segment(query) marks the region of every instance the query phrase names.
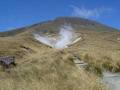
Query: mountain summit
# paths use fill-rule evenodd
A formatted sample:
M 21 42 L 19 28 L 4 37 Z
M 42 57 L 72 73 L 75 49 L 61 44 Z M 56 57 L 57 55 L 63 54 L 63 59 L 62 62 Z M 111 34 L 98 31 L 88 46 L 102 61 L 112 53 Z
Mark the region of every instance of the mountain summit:
M 15 89 L 21 90 L 21 88 L 25 90 L 81 90 L 107 90 L 105 85 L 102 84 L 104 83 L 98 82 L 99 78 L 98 75 L 101 76 L 102 74 L 102 69 L 107 70 L 112 72 L 116 72 L 120 71 L 120 31 L 97 22 L 86 19 L 75 17 L 59 17 L 54 20 L 47 21 L 36 24 L 26 27 L 18 29 L 0 33 L 0 56 L 15 56 L 17 65 L 16 67 L 10 69 L 9 73 L 5 71 L 5 72 L 1 70 L 1 66 L 0 71 L 1 76 L 4 80 L 3 79 L 0 83 L 0 89 L 3 90 L 17 90 Z M 74 62 L 77 58 L 77 61 L 81 60 L 88 64 L 87 69 L 85 70 L 81 68 L 79 69 L 75 66 Z M 5 86 L 8 85 L 7 87 Z

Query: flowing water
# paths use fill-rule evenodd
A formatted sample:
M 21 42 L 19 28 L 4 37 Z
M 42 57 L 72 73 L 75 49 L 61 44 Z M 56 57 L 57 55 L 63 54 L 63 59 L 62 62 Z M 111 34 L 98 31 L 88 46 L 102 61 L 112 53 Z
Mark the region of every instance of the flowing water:
M 109 90 L 120 90 L 120 73 L 113 73 L 109 72 L 105 71 L 107 72 L 103 72 L 103 80 L 105 83 L 109 88 Z
M 120 73 L 114 73 L 106 71 L 103 71 L 103 73 L 102 82 L 107 85 L 108 89 L 109 90 L 120 90 Z M 78 66 L 79 69 L 82 68 L 84 69 L 88 64 L 81 60 L 77 59 L 75 59 L 74 62 L 77 68 Z

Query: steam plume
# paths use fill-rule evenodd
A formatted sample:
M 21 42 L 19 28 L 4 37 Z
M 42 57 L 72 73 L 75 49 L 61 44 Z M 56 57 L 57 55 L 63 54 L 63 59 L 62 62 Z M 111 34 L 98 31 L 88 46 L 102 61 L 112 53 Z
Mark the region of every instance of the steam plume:
M 61 49 L 68 47 L 68 45 L 70 45 L 73 41 L 75 33 L 74 32 L 72 27 L 68 25 L 65 25 L 61 27 L 60 30 L 58 37 L 55 37 L 53 38 L 43 35 L 36 34 L 34 35 L 36 40 L 40 41 L 42 43 L 50 46 L 54 48 Z
M 60 35 L 60 41 L 59 39 L 55 45 L 56 48 L 66 48 L 68 44 L 69 45 L 71 43 L 73 36 L 74 32 L 73 34 L 73 28 L 70 26 L 65 26 L 61 27 L 59 35 Z

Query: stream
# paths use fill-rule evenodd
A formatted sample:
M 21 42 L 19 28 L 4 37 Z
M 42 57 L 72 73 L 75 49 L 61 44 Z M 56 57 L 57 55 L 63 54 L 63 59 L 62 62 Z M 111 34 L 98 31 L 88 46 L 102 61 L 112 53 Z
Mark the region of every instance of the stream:
M 120 73 L 114 73 L 106 71 L 103 71 L 103 77 L 101 77 L 104 84 L 105 82 L 106 86 L 107 84 L 108 90 L 120 90 Z M 78 69 L 83 68 L 84 69 L 88 64 L 81 60 L 77 58 L 74 60 L 74 62 L 75 64 Z
M 107 86 L 108 86 L 110 90 L 120 90 L 120 73 L 113 73 L 106 71 L 107 72 L 103 72 L 103 80 Z

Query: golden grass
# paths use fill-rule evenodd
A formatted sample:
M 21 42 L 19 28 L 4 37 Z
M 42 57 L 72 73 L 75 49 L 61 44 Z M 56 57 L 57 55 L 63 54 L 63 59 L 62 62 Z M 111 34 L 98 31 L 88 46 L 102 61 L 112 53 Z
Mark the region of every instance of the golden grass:
M 104 34 L 107 36 L 102 36 L 102 33 L 94 32 L 95 33 L 90 32 L 84 37 L 85 39 L 83 41 L 79 42 L 75 45 L 71 46 L 67 51 L 71 52 L 75 54 L 87 63 L 89 64 L 89 66 L 95 69 L 95 67 L 97 71 L 101 73 L 102 70 L 105 69 L 106 69 L 113 72 L 119 72 L 120 70 L 120 42 L 116 40 L 118 39 L 117 38 L 113 38 L 112 35 L 113 34 L 107 33 L 109 34 Z M 116 34 L 114 35 L 113 33 L 114 37 Z M 118 37 L 120 36 L 115 36 Z M 107 38 L 108 37 L 110 38 Z
M 48 48 L 47 47 L 45 52 L 44 50 L 45 48 L 44 46 L 40 48 L 40 52 L 35 46 L 34 49 L 38 53 L 34 53 L 30 54 L 22 59 L 22 61 L 17 61 L 18 65 L 17 67 L 13 68 L 9 71 L 7 73 L 7 71 L 5 72 L 1 70 L 0 74 L 1 74 L 0 80 L 1 78 L 0 86 L 0 90 L 106 90 L 104 85 L 99 82 L 99 78 L 97 77 L 93 74 L 87 72 L 81 69 L 82 70 L 78 70 L 75 66 L 70 59 L 71 55 L 68 55 L 68 54 L 61 51 L 56 50 Z
M 119 46 L 119 42 L 115 43 L 102 38 L 102 34 L 93 32 L 82 32 L 84 39 L 85 40 L 81 41 L 70 47 L 61 51 L 52 49 L 33 40 L 29 34 L 23 33 L 13 37 L 10 37 L 0 38 L 0 49 L 0 54 L 1 56 L 6 55 L 15 55 L 17 60 L 17 67 L 12 68 L 8 71 L 3 71 L 1 67 L 0 70 L 0 81 L 1 79 L 0 86 L 0 90 L 107 90 L 105 86 L 101 83 L 100 84 L 100 80 L 97 75 L 93 74 L 96 73 L 100 73 L 103 68 L 103 67 L 109 70 L 114 71 L 119 71 L 120 69 L 120 65 L 119 60 L 120 62 L 119 54 L 120 56 Z M 94 72 L 94 73 L 89 72 L 81 69 L 81 70 L 77 69 L 72 61 L 74 55 L 80 58 L 89 64 L 88 70 Z M 33 52 L 29 52 L 29 50 L 25 50 L 19 46 L 22 45 L 26 47 L 28 47 L 33 50 Z

